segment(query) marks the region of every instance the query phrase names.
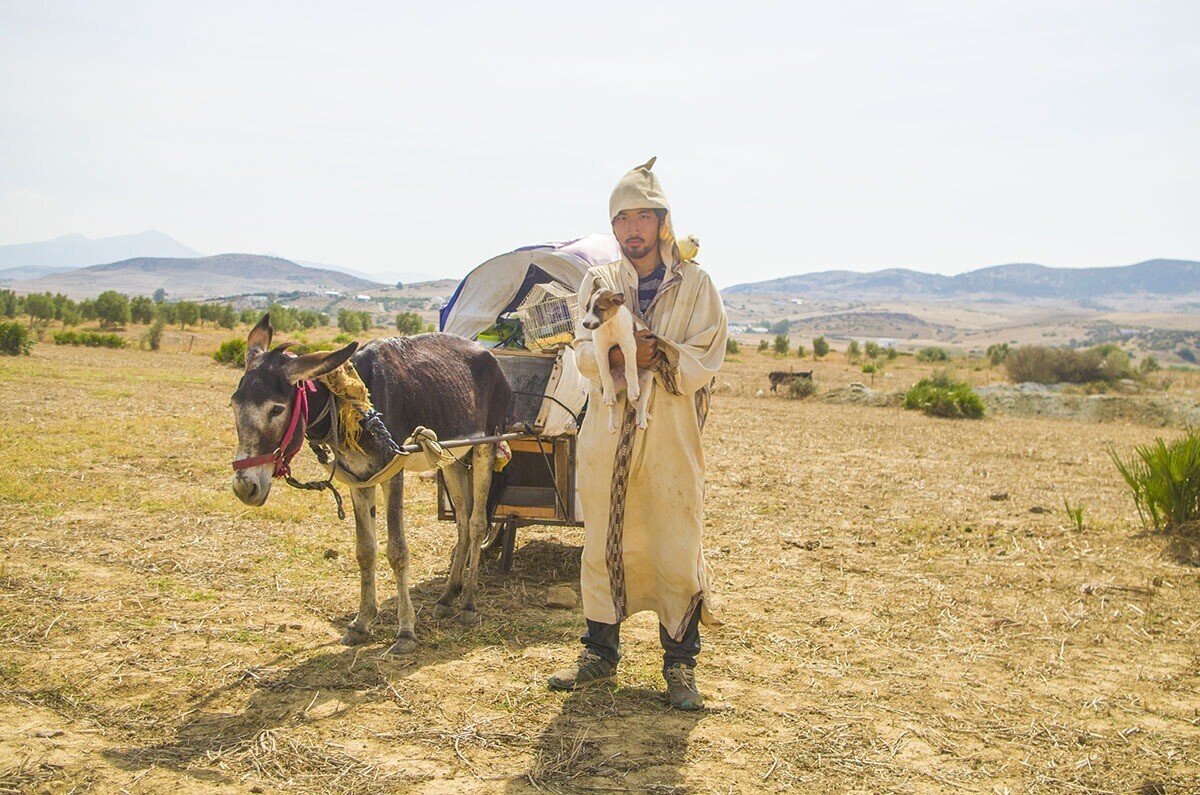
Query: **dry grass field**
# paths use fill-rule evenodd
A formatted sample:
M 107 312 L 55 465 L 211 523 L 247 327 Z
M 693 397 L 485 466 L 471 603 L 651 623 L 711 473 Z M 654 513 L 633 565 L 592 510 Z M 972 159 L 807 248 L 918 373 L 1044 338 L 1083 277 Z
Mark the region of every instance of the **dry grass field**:
M 432 483 L 410 477 L 407 508 L 421 649 L 407 659 L 380 659 L 395 627 L 385 608 L 374 643 L 350 650 L 337 642 L 358 601 L 352 524 L 337 521 L 328 495 L 277 488 L 263 509 L 246 509 L 228 490 L 234 436 L 228 399 L 239 374 L 202 356 L 219 338 L 202 336 L 189 355 L 171 338 L 163 352 L 36 347 L 31 358 L 0 358 L 0 792 L 444 793 L 531 792 L 757 793 L 766 792 L 1194 793 L 1200 790 L 1200 572 L 1188 550 L 1140 532 L 1133 506 L 1106 454 L 1175 430 L 1001 417 L 957 423 L 893 410 L 755 396 L 779 361 L 745 351 L 728 365 L 706 434 L 709 467 L 706 544 L 716 575 L 725 627 L 706 630 L 698 677 L 711 705 L 702 715 L 673 713 L 662 696 L 655 620 L 645 614 L 630 620 L 618 685 L 570 695 L 547 692 L 544 677 L 577 654 L 581 616 L 545 606 L 546 587 L 577 582 L 581 531 L 533 528 L 521 531 L 513 572 L 505 579 L 489 560 L 476 629 L 429 615 L 449 561 L 452 526 L 435 521 Z M 862 379 L 843 364 L 817 365 L 821 386 Z M 1084 528 L 1071 525 L 1063 499 L 1084 505 Z M 380 594 L 392 606 L 392 579 L 381 555 Z M 895 388 L 920 374 L 911 363 L 895 368 Z

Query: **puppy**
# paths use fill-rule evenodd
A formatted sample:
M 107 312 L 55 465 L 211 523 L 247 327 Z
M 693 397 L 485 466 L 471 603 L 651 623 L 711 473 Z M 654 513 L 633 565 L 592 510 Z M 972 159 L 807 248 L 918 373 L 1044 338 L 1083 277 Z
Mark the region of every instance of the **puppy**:
M 603 401 L 609 408 L 609 432 L 616 432 L 618 425 L 617 395 L 624 389 L 627 393 L 627 399 L 635 405 L 638 428 L 645 429 L 650 418 L 647 412 L 653 370 L 638 370 L 636 362 L 637 354 L 635 332 L 640 325 L 626 306 L 624 294 L 596 285 L 585 304 L 582 325 L 593 332 L 594 349 L 599 371 Z M 624 357 L 624 372 L 612 373 L 609 361 L 609 351 L 614 347 L 620 348 Z

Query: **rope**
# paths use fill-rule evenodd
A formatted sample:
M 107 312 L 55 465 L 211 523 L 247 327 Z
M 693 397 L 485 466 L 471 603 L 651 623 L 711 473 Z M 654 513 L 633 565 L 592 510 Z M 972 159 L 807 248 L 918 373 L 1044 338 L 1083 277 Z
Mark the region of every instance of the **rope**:
M 535 393 L 516 390 L 512 390 L 512 395 L 520 395 L 538 397 L 552 401 L 557 404 L 573 418 L 577 429 L 581 427 L 581 414 L 577 414 L 567 405 L 553 396 L 541 393 Z M 510 409 L 513 407 L 510 402 Z M 510 416 L 512 415 L 510 410 Z
M 326 490 L 330 491 L 334 499 L 339 520 L 346 520 L 346 515 L 342 497 L 333 484 L 334 475 L 337 469 L 336 458 L 336 449 L 334 449 L 328 478 L 324 480 L 301 482 L 293 478 L 290 474 L 285 477 L 285 482 L 291 487 L 303 490 Z M 339 413 L 335 404 L 336 397 L 331 390 L 324 410 L 318 414 L 316 422 L 320 422 L 327 412 L 330 420 L 330 430 L 325 439 L 333 439 L 336 444 Z M 323 449 L 319 449 L 321 442 L 309 442 L 321 463 L 325 464 L 328 456 Z

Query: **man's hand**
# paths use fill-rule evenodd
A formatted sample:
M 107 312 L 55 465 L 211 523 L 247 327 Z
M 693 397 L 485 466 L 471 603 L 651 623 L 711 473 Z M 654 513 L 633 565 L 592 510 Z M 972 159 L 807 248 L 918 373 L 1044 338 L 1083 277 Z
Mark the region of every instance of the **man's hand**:
M 639 369 L 646 369 L 650 367 L 658 351 L 655 335 L 648 329 L 643 329 L 635 332 L 635 339 L 637 346 L 636 364 Z M 609 358 L 610 370 L 619 371 L 624 368 L 624 357 L 619 347 L 612 347 L 609 352 Z

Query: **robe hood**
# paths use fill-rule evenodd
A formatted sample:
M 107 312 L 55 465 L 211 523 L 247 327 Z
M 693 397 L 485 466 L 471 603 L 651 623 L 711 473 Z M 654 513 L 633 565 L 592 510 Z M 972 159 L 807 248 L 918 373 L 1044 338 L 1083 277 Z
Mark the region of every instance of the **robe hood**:
M 682 253 L 673 228 L 670 207 L 658 177 L 651 171 L 657 157 L 652 157 L 649 161 L 629 171 L 619 180 L 610 197 L 610 222 L 622 211 L 647 208 L 664 210 L 665 214 L 661 224 L 659 245 L 662 260 L 672 270 L 685 262 L 691 261 L 698 249 L 698 242 L 693 238 L 686 239 Z

